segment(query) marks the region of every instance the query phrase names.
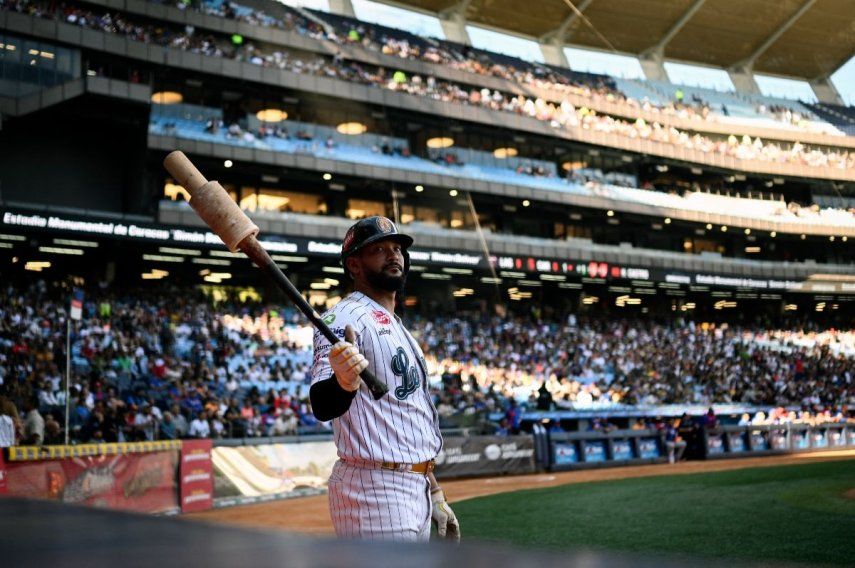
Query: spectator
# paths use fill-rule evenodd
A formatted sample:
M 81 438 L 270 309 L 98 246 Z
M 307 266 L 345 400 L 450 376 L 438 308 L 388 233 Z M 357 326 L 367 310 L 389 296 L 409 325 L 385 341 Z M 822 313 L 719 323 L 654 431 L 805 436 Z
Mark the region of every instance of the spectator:
M 24 421 L 24 429 L 21 441 L 21 445 L 31 445 L 40 446 L 43 444 L 45 435 L 45 422 L 38 410 L 36 401 L 31 398 L 26 398 L 23 409 L 25 414 Z

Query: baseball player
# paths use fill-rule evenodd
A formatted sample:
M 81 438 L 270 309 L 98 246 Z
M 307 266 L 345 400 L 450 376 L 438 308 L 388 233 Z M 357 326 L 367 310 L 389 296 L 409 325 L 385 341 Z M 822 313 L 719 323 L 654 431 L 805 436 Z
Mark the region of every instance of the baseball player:
M 398 232 L 393 222 L 384 217 L 375 216 L 359 221 L 347 231 L 342 247 L 341 259 L 347 276 L 353 280 L 355 290 L 322 316 L 324 320 L 341 340 L 332 346 L 318 331 L 314 336 L 314 357 L 310 395 L 314 415 L 321 421 L 333 420 L 334 438 L 339 459 L 334 466 L 329 481 L 329 504 L 337 536 L 400 541 L 428 541 L 432 519 L 441 538 L 460 541 L 459 524 L 433 474 L 434 460 L 442 445 L 437 413 L 428 391 L 426 363 L 420 347 L 394 312 L 396 293 L 403 290 L 409 265 L 407 249 L 414 241 L 411 237 Z M 367 367 L 390 389 L 387 395 L 375 401 L 358 376 Z

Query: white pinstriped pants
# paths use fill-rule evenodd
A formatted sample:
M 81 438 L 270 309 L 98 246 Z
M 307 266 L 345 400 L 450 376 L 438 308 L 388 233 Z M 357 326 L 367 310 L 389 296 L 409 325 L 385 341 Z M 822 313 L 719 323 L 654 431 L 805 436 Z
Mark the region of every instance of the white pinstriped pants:
M 332 520 L 338 537 L 413 542 L 426 542 L 430 540 L 431 512 L 430 486 L 426 476 L 409 472 L 394 471 L 355 466 L 338 460 L 335 464 L 329 479 L 329 503 Z

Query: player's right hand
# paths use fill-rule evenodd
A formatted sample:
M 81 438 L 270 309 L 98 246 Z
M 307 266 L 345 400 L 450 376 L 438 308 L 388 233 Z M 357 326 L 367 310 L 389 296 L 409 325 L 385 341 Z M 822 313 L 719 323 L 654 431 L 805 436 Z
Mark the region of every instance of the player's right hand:
M 356 341 L 356 335 L 354 329 L 348 324 L 345 329 L 345 341 L 340 341 L 332 346 L 329 356 L 330 365 L 341 388 L 349 392 L 353 392 L 359 389 L 361 382 L 359 375 L 368 365 L 367 359 L 360 353 L 355 345 Z

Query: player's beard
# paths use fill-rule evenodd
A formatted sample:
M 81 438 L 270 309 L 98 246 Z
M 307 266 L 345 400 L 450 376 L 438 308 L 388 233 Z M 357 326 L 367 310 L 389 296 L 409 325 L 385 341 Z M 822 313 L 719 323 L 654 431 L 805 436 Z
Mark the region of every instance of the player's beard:
M 378 272 L 366 271 L 365 277 L 367 281 L 372 287 L 386 291 L 402 293 L 404 290 L 406 282 L 406 273 L 402 272 L 400 276 L 393 276 L 386 273 L 384 269 Z

